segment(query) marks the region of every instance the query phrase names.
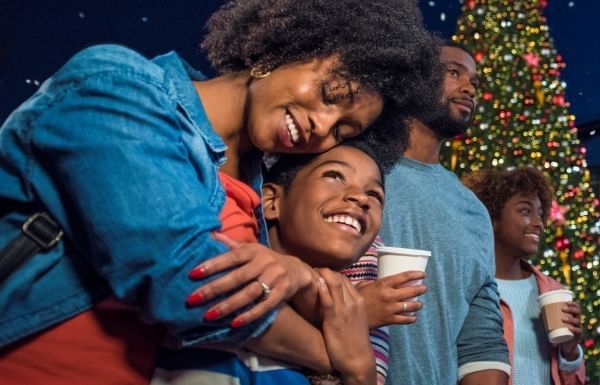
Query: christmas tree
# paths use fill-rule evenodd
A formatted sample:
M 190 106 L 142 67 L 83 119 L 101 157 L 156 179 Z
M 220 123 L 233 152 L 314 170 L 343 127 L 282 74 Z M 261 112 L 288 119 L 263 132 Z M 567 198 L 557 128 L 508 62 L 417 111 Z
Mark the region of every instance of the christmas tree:
M 531 262 L 572 290 L 582 308 L 583 340 L 588 375 L 594 383 L 600 378 L 599 345 L 600 326 L 598 320 L 600 314 L 599 283 L 600 248 L 598 235 L 600 231 L 600 202 L 589 185 L 590 175 L 585 159 L 585 149 L 578 140 L 574 116 L 569 113 L 569 104 L 565 98 L 565 85 L 560 78 L 560 72 L 566 65 L 555 49 L 543 12 L 546 0 L 464 0 L 453 40 L 471 52 L 477 63 L 480 80 L 479 101 L 473 124 L 465 135 L 447 142 L 443 150 L 442 162 L 459 175 L 483 168 L 504 168 L 522 165 L 532 165 L 542 170 L 551 179 L 556 192 L 541 252 Z

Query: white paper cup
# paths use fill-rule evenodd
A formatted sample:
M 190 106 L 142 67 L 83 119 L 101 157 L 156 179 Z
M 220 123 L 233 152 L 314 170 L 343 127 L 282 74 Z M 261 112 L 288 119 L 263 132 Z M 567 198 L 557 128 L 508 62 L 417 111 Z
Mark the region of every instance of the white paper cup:
M 378 278 L 381 278 L 407 271 L 425 271 L 428 259 L 431 255 L 431 252 L 427 250 L 400 248 L 396 247 L 381 247 L 377 249 L 378 263 Z M 420 283 L 419 281 L 414 284 Z
M 572 301 L 573 297 L 573 293 L 568 290 L 561 289 L 544 293 L 538 297 L 538 303 L 539 303 L 545 328 L 548 334 L 548 337 L 551 343 L 556 344 L 568 341 L 574 337 L 573 333 L 569 330 L 567 325 L 561 320 L 564 315 L 562 308 L 566 302 Z

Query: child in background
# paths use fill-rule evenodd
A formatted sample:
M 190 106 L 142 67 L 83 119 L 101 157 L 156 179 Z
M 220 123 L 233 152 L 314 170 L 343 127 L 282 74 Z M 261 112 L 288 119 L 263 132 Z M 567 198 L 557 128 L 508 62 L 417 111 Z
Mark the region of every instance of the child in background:
M 542 273 L 526 260 L 537 253 L 553 196 L 550 186 L 540 171 L 530 167 L 521 167 L 505 171 L 497 170 L 480 171 L 465 178 L 463 182 L 475 193 L 488 209 L 492 221 L 494 233 L 496 272 L 504 324 L 504 336 L 508 344 L 512 368 L 511 385 L 547 384 L 560 385 L 572 384 L 583 385 L 585 381 L 585 368 L 583 362 L 583 351 L 579 343 L 581 339 L 580 306 L 574 302 L 567 303 L 563 309 L 564 314 L 563 321 L 570 325 L 569 329 L 574 335 L 573 339 L 553 347 L 548 340 L 540 313 L 537 297 L 545 292 L 562 288 L 561 284 Z
M 360 141 L 354 141 L 349 144 L 345 143 L 321 155 L 282 156 L 266 175 L 263 191 L 263 207 L 268 224 L 271 247 L 283 253 L 300 256 L 305 262 L 314 267 L 327 283 L 328 291 L 321 287 L 302 292 L 292 302 L 293 308 L 322 332 L 329 359 L 344 383 L 375 383 L 375 361 L 372 354 L 375 349 L 378 363 L 377 382 L 383 384 L 385 380 L 385 361 L 387 352 L 385 331 L 373 330 L 373 349 L 369 348 L 368 329 L 374 326 L 368 323 L 362 298 L 347 279 L 329 269 L 339 270 L 355 262 L 370 246 L 379 230 L 384 197 L 381 172 L 370 148 Z M 165 350 L 161 353 L 153 384 L 202 383 L 218 384 L 229 379 L 229 374 L 249 383 L 307 383 L 307 379 L 302 372 L 279 361 L 257 355 L 245 349 L 228 347 L 212 350 L 196 348 L 194 354 L 214 357 L 214 364 L 208 367 L 198 367 L 202 360 L 182 362 L 177 357 L 190 356 L 190 352 Z M 397 287 L 411 280 L 424 277 L 419 273 L 413 272 L 390 277 L 390 293 L 398 302 L 424 293 L 424 285 Z M 228 223 L 234 216 L 229 208 L 222 213 L 225 230 L 235 227 Z M 409 311 L 419 310 L 422 304 L 414 302 Z M 228 188 L 228 197 L 240 204 Z M 399 323 L 412 322 L 413 318 L 408 316 Z M 243 211 L 251 215 L 253 209 L 248 207 Z M 308 338 L 298 343 L 311 343 Z M 293 356 L 286 361 L 293 362 Z M 250 223 L 241 219 L 240 223 Z

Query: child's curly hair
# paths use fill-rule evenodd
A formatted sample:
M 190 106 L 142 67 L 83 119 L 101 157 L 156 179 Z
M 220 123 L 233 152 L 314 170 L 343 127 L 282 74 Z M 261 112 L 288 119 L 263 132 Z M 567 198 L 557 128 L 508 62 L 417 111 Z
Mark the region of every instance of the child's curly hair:
M 553 192 L 550 184 L 542 172 L 532 167 L 527 166 L 523 166 L 508 170 L 481 170 L 463 177 L 463 183 L 476 194 L 488 210 L 492 220 L 498 220 L 502 210 L 507 201 L 516 194 L 537 195 L 540 200 L 543 212 L 542 216 L 544 220 L 547 218 L 553 197 Z
M 438 102 L 443 73 L 439 61 L 439 39 L 428 32 L 424 27 L 419 9 L 415 1 L 404 0 L 269 0 L 232 0 L 210 17 L 207 27 L 208 32 L 201 46 L 205 49 L 214 68 L 221 73 L 230 73 L 255 67 L 270 70 L 280 65 L 319 57 L 338 56 L 341 65 L 336 70 L 348 81 L 355 82 L 380 93 L 385 100 L 384 111 L 375 125 L 378 139 L 385 140 L 398 151 L 406 147 L 408 140 L 406 120 L 409 116 L 421 117 L 426 115 L 431 107 Z
M 285 191 L 290 187 L 298 172 L 322 154 L 317 154 L 312 153 L 308 154 L 280 154 L 271 159 L 272 165 L 264 173 L 264 183 L 274 183 L 283 187 Z M 361 151 L 374 160 L 378 167 L 381 175 L 383 183 L 384 177 L 390 166 L 382 165 L 382 160 L 377 151 L 377 148 L 372 146 L 372 144 L 360 137 L 346 140 L 334 148 L 341 146 L 351 147 Z

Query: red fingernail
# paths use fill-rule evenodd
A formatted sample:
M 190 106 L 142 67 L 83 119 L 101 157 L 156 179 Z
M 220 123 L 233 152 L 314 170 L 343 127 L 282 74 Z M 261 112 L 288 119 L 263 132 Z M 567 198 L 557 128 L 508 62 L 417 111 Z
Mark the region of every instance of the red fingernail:
M 245 322 L 243 319 L 239 319 L 235 318 L 231 323 L 231 327 L 233 328 L 237 328 L 242 326 L 246 323 Z
M 205 320 L 210 321 L 214 320 L 220 316 L 220 311 L 217 309 L 211 309 L 207 311 L 204 316 Z
M 196 293 L 192 293 L 186 300 L 187 305 L 189 306 L 193 306 L 201 304 L 204 300 L 204 296 L 199 292 L 194 292 Z
M 197 267 L 190 271 L 189 275 L 187 276 L 191 279 L 199 279 L 205 277 L 206 272 L 204 268 L 202 267 Z

